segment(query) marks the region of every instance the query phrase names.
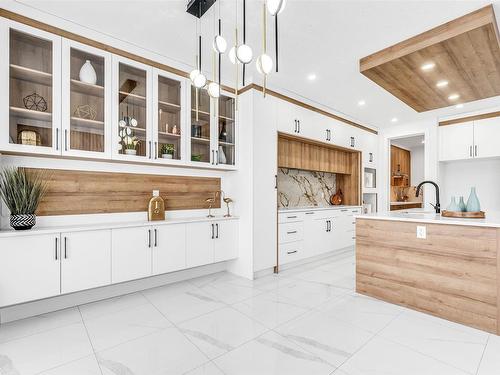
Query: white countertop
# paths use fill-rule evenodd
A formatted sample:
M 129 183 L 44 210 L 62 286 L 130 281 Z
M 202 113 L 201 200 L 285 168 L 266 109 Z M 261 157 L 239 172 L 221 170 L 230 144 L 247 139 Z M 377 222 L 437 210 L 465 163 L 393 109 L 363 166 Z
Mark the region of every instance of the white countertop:
M 487 227 L 500 228 L 500 212 L 486 212 L 486 219 L 466 219 L 442 217 L 441 215 L 433 212 L 425 212 L 420 209 L 408 209 L 410 210 L 385 212 L 363 215 L 355 215 L 356 218 L 372 220 L 380 220 L 399 221 L 414 222 L 434 224 L 462 225 L 467 226 L 474 226 Z
M 163 221 L 139 221 L 123 222 L 109 223 L 105 222 L 101 223 L 85 224 L 62 226 L 54 226 L 38 227 L 36 226 L 30 230 L 16 230 L 12 229 L 0 230 L 0 237 L 25 236 L 43 234 L 47 234 L 63 232 L 73 232 L 95 230 L 114 229 L 135 227 L 148 226 L 154 226 L 185 223 L 233 220 L 240 218 L 236 216 L 228 217 L 218 216 L 213 218 L 201 217 L 182 218 L 174 219 L 167 219 Z
M 319 206 L 301 207 L 279 208 L 278 211 L 280 213 L 286 213 L 299 212 L 312 211 L 331 210 L 344 209 L 348 209 L 361 208 L 361 206 L 341 205 L 333 205 L 331 206 L 327 206 L 321 207 Z

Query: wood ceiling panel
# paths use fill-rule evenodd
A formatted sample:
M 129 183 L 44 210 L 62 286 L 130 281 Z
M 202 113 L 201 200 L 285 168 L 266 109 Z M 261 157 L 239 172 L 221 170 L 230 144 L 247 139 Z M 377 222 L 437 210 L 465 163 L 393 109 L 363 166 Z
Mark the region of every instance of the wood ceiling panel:
M 385 89 L 418 112 L 422 112 L 461 103 L 468 102 L 500 95 L 500 54 L 498 30 L 492 5 L 490 5 L 371 55 L 360 60 L 360 72 Z M 430 62 L 435 64 L 433 69 L 426 71 L 421 69 L 422 65 Z M 440 88 L 435 85 L 443 79 L 449 82 L 448 86 Z M 456 100 L 448 99 L 453 93 L 461 96 Z

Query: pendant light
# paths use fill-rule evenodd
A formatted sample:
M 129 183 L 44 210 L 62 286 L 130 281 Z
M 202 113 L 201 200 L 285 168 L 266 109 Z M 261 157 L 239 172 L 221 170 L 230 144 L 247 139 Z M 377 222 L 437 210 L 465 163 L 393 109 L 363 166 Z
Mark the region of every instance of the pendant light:
M 220 94 L 220 87 L 218 83 L 216 81 L 216 52 L 220 57 L 220 53 L 219 53 L 215 50 L 213 51 L 212 52 L 212 82 L 210 82 L 207 86 L 207 92 L 209 96 L 216 99 L 219 98 Z M 214 32 L 215 30 L 215 10 L 214 12 Z M 219 20 L 219 34 L 220 32 L 220 18 Z
M 197 88 L 203 88 L 206 84 L 207 80 L 205 76 L 202 71 L 202 64 L 201 66 L 202 60 L 202 53 L 201 48 L 202 38 L 200 34 L 199 36 L 198 29 L 198 21 L 197 23 L 197 31 L 198 49 L 197 62 L 197 66 L 190 74 L 190 78 L 193 85 Z
M 271 57 L 267 53 L 267 26 L 266 7 L 264 3 L 263 8 L 262 14 L 263 20 L 262 19 L 263 29 L 263 53 L 257 58 L 256 65 L 257 71 L 261 74 L 267 76 L 272 70 L 273 66 L 273 62 Z
M 229 50 L 228 57 L 230 61 L 233 65 L 239 63 L 236 56 L 236 46 L 234 46 Z
M 275 16 L 283 11 L 286 5 L 286 0 L 267 0 L 266 4 L 267 8 L 267 9 L 272 16 Z
M 251 47 L 246 44 L 246 0 L 243 0 L 243 44 L 239 46 L 236 50 L 236 58 L 243 64 L 248 64 L 252 61 L 253 57 L 253 52 L 251 48 Z
M 221 34 L 221 27 L 220 8 L 220 4 L 221 0 L 219 0 L 218 9 L 218 34 L 214 37 L 213 48 L 217 54 L 223 54 L 226 52 L 227 48 L 227 43 L 225 39 Z

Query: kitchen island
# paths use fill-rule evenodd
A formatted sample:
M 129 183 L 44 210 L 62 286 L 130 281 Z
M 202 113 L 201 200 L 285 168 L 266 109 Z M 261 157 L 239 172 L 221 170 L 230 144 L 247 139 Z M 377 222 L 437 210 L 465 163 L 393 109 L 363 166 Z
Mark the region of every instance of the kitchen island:
M 433 213 L 409 212 L 392 212 L 358 216 L 356 220 L 356 289 L 358 293 L 393 303 L 500 335 L 500 255 L 500 214 L 489 213 L 486 219 L 461 219 L 445 218 Z

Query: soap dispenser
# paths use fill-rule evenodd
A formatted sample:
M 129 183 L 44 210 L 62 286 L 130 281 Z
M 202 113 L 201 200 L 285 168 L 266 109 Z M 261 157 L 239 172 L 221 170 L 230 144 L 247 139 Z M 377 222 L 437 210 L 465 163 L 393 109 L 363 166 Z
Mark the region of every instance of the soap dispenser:
M 160 197 L 159 190 L 154 190 L 153 192 L 153 196 L 150 200 L 149 202 L 148 213 L 148 220 L 151 221 L 156 221 L 165 220 L 165 205 L 164 200 Z

